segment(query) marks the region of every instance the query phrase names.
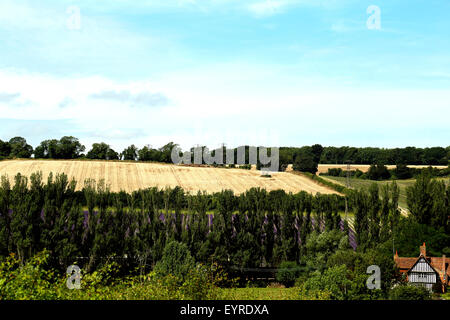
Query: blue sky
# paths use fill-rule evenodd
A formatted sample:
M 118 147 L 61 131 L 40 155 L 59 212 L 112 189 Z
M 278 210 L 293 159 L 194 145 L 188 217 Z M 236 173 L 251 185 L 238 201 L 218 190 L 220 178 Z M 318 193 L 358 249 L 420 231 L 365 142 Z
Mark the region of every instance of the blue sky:
M 313 144 L 393 147 L 449 145 L 450 137 L 450 1 L 264 0 L 155 0 L 151 1 L 99 0 L 45 1 L 3 0 L 0 5 L 0 139 L 5 140 L 17 135 L 25 136 L 34 147 L 45 139 L 71 135 L 78 137 L 89 148 L 93 142 L 106 141 L 119 151 L 129 144 L 161 146 L 170 140 L 186 148 L 202 143 L 214 148 L 224 142 L 231 146 L 247 144 L 295 146 Z M 372 5 L 379 7 L 381 28 L 371 30 L 366 23 L 375 12 L 366 10 Z

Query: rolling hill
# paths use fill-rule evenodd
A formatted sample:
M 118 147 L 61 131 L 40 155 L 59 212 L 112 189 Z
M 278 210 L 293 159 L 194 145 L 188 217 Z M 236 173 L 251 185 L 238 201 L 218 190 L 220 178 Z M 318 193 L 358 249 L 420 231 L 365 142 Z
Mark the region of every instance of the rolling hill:
M 336 193 L 335 191 L 319 184 L 306 177 L 285 172 L 272 173 L 271 177 L 261 177 L 261 172 L 254 170 L 181 166 L 169 164 L 116 161 L 57 160 L 56 160 L 8 160 L 0 162 L 0 175 L 7 175 L 12 183 L 14 176 L 18 173 L 28 176 L 37 171 L 42 171 L 45 181 L 50 172 L 57 173 L 64 173 L 77 181 L 77 190 L 82 189 L 85 179 L 91 178 L 97 181 L 103 179 L 113 192 L 123 190 L 129 192 L 150 187 L 159 187 L 159 188 L 180 186 L 186 191 L 193 193 L 199 191 L 205 191 L 209 193 L 218 192 L 224 189 L 229 189 L 239 194 L 253 187 L 260 187 L 269 190 L 283 189 L 287 192 L 294 192 L 304 191 L 314 194 L 318 192 L 325 194 Z

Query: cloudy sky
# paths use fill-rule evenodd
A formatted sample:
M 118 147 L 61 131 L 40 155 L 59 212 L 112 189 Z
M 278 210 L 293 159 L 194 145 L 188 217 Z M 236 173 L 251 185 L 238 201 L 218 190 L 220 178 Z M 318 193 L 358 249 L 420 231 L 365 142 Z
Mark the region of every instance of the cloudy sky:
M 88 148 L 94 142 L 107 142 L 120 152 L 128 144 L 160 146 L 172 140 L 185 148 L 200 144 L 216 147 L 224 142 L 231 146 L 246 144 L 296 146 L 313 144 L 393 147 L 450 145 L 450 1 L 343 0 L 95 0 L 50 1 L 0 0 L 0 139 L 7 140 L 14 136 L 24 136 L 35 148 L 42 140 L 67 135 L 77 136 Z

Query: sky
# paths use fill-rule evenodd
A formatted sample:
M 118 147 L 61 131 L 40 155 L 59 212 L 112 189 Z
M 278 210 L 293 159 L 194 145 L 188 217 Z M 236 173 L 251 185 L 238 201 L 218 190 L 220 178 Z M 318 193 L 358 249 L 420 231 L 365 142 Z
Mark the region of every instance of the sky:
M 119 152 L 129 145 L 160 147 L 171 140 L 186 149 L 199 144 L 215 148 L 223 143 L 232 148 L 240 145 L 301 146 L 319 143 L 325 146 L 424 147 L 450 145 L 450 1 L 346 0 L 95 0 L 50 1 L 2 0 L 0 4 L 0 139 L 5 140 L 22 135 L 34 148 L 43 140 L 71 136 L 77 137 L 89 149 L 94 142 L 106 142 Z

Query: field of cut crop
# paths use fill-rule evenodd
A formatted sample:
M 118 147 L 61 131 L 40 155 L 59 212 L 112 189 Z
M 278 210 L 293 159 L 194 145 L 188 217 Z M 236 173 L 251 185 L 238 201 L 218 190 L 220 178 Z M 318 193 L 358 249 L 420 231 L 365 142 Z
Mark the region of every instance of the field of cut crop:
M 110 161 L 30 160 L 9 160 L 0 162 L 0 175 L 7 175 L 12 183 L 14 176 L 18 173 L 28 176 L 37 171 L 41 171 L 45 180 L 50 172 L 57 173 L 64 173 L 78 182 L 77 190 L 82 189 L 85 179 L 91 178 L 97 181 L 103 179 L 113 192 L 123 190 L 129 192 L 150 187 L 157 187 L 162 188 L 179 186 L 190 192 L 205 191 L 210 193 L 228 189 L 233 190 L 236 194 L 241 193 L 253 187 L 260 187 L 269 190 L 283 189 L 287 192 L 295 193 L 303 190 L 309 193 L 317 193 L 328 194 L 337 192 L 320 185 L 306 177 L 283 172 L 272 173 L 271 178 L 261 177 L 261 172 L 254 170 L 180 166 L 168 164 L 133 162 Z

